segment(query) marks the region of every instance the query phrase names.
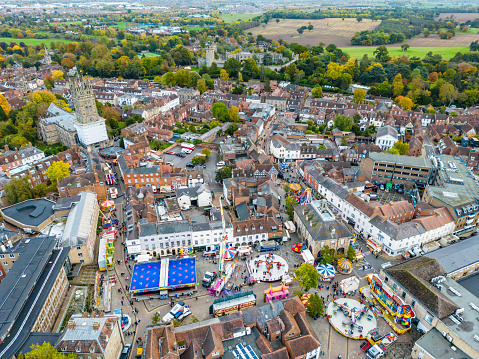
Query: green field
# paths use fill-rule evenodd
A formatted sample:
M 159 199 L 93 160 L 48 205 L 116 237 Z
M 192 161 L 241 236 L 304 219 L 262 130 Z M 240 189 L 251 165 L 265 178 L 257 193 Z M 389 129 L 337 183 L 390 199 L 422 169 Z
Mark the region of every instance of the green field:
M 112 27 L 116 27 L 120 29 L 124 29 L 129 27 L 133 25 L 132 24 L 125 22 L 118 22 Z
M 148 52 L 146 53 L 138 53 L 138 56 L 141 57 L 153 57 L 160 56 L 159 54 L 151 53 L 152 52 Z
M 207 28 L 208 27 L 200 26 L 186 26 L 183 28 L 189 31 L 193 30 L 200 31 L 201 31 Z
M 5 38 L 0 38 L 0 42 L 4 42 L 8 44 L 12 42 L 19 44 L 23 42 L 27 45 L 37 46 L 38 45 L 45 44 L 48 48 L 50 45 L 51 41 L 68 43 L 75 42 L 71 40 L 61 39 L 57 39 L 53 38 L 47 39 L 23 38 L 25 39 Z
M 463 32 L 461 31 L 459 26 L 455 28 L 456 35 L 465 34 L 478 34 L 479 32 L 479 28 L 470 28 L 465 32 Z
M 237 20 L 244 21 L 250 20 L 255 17 L 259 16 L 261 14 L 221 14 L 220 16 L 223 21 L 227 23 L 230 23 Z
M 450 47 L 411 47 L 404 53 L 400 47 L 388 47 L 389 54 L 392 56 L 399 57 L 405 56 L 408 57 L 416 57 L 423 58 L 427 53 L 431 51 L 435 54 L 441 55 L 444 59 L 448 60 L 456 55 L 457 52 L 461 52 L 464 53 L 469 51 L 469 47 L 465 46 L 452 46 Z M 372 57 L 376 47 L 366 47 L 359 46 L 355 47 L 340 48 L 345 52 L 354 58 L 360 59 L 366 54 L 370 57 Z

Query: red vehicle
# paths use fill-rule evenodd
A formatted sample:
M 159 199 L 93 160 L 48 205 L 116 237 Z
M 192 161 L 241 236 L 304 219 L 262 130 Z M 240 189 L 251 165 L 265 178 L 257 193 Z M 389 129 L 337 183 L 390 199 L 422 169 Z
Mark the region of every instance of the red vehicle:
M 171 154 L 176 154 L 172 151 L 167 150 L 162 153 Z

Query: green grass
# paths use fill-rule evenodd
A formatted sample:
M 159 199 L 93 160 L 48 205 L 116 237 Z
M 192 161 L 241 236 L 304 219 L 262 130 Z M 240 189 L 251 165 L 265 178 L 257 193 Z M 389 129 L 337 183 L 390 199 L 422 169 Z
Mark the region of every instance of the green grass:
M 153 57 L 160 56 L 159 54 L 151 53 L 152 52 L 148 52 L 146 53 L 138 53 L 138 56 L 141 57 L 145 56 L 146 57 Z
M 186 26 L 183 28 L 189 31 L 193 30 L 200 31 L 201 31 L 207 28 L 208 27 L 200 26 Z
M 114 24 L 114 27 L 118 27 L 120 29 L 124 29 L 130 27 L 131 24 L 126 22 L 117 22 L 115 26 Z
M 405 52 L 399 47 L 388 47 L 389 54 L 392 56 L 400 57 L 404 56 L 409 57 L 416 57 L 423 58 L 428 52 L 432 51 L 433 54 L 437 54 L 441 55 L 444 59 L 448 60 L 456 55 L 457 52 L 461 52 L 464 53 L 469 51 L 469 47 L 465 46 L 437 47 L 411 47 Z M 360 59 L 366 54 L 370 57 L 372 57 L 376 47 L 373 46 L 369 47 L 358 46 L 356 47 L 352 47 L 342 48 L 343 51 L 347 53 L 352 57 Z
M 255 17 L 259 16 L 259 14 L 221 14 L 220 16 L 223 21 L 227 23 L 230 23 L 237 20 L 244 21 L 250 20 Z
M 49 46 L 51 41 L 68 43 L 75 42 L 75 41 L 63 39 L 58 39 L 54 38 L 44 39 L 26 38 L 22 39 L 10 38 L 0 38 L 0 42 L 4 42 L 8 44 L 12 42 L 19 44 L 23 42 L 27 45 L 37 46 L 38 45 L 45 44 L 48 48 Z
M 456 35 L 465 34 L 478 34 L 479 32 L 479 28 L 470 28 L 465 32 L 463 32 L 461 31 L 459 26 L 455 28 Z

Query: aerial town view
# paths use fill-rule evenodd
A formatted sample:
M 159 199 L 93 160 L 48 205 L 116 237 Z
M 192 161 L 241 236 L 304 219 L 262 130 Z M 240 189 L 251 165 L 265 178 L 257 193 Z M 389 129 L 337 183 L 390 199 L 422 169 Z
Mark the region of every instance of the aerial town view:
M 479 11 L 478 0 L 428 0 L 424 1 L 356 0 L 247 1 L 193 0 L 83 1 L 79 0 L 0 0 L 0 359 L 479 359 Z

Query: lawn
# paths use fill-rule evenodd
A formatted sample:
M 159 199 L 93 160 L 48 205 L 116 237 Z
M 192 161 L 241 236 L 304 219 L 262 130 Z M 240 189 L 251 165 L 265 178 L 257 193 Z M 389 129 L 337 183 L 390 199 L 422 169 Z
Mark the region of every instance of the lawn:
M 465 34 L 478 34 L 479 32 L 479 28 L 470 28 L 465 32 L 463 32 L 461 31 L 459 26 L 455 28 L 456 35 Z
M 402 51 L 400 47 L 388 47 L 390 55 L 398 57 L 404 56 L 409 57 L 416 57 L 423 58 L 427 53 L 431 51 L 435 54 L 441 55 L 444 59 L 448 60 L 456 55 L 457 52 L 461 52 L 464 53 L 469 51 L 469 47 L 465 46 L 453 46 L 449 47 L 430 47 L 426 48 L 422 47 L 411 47 L 405 52 Z M 356 47 L 352 47 L 342 48 L 343 51 L 347 53 L 352 57 L 360 59 L 366 54 L 371 57 L 372 57 L 376 47 L 363 47 L 360 46 Z
M 26 44 L 26 45 L 30 45 L 35 46 L 45 44 L 48 48 L 49 46 L 51 41 L 59 42 L 57 41 L 68 43 L 75 42 L 71 40 L 62 39 L 58 39 L 54 38 L 44 39 L 26 38 L 22 39 L 8 38 L 0 38 L 0 42 L 4 42 L 8 44 L 12 42 L 19 44 L 22 42 Z
M 146 57 L 155 57 L 160 56 L 159 54 L 151 53 L 152 52 L 148 52 L 146 53 L 138 53 L 138 56 L 143 57 L 143 56 Z
M 124 29 L 130 27 L 130 23 L 124 22 L 118 22 L 112 27 L 115 27 L 119 29 Z
M 193 30 L 200 31 L 201 31 L 207 28 L 208 27 L 202 26 L 186 26 L 183 28 L 189 31 Z
M 221 14 L 220 16 L 223 21 L 227 23 L 231 23 L 231 22 L 240 20 L 241 21 L 245 21 L 253 19 L 255 17 L 260 16 L 260 14 Z

